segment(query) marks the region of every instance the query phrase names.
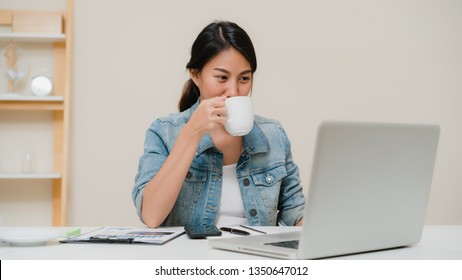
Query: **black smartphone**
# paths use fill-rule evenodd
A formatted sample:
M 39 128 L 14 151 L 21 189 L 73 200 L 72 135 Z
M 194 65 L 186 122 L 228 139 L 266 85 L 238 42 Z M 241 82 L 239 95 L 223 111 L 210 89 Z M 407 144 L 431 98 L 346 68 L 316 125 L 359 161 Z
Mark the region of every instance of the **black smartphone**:
M 212 225 L 207 226 L 197 225 L 186 225 L 184 228 L 189 238 L 194 239 L 205 238 L 209 236 L 221 236 L 222 232 L 216 226 Z

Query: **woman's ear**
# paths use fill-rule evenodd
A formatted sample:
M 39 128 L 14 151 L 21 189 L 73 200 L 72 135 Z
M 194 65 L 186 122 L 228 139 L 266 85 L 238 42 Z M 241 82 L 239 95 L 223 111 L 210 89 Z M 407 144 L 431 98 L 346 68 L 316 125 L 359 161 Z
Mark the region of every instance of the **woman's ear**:
M 189 69 L 189 74 L 191 79 L 197 87 L 198 86 L 200 85 L 198 85 L 199 79 L 199 71 L 196 69 Z

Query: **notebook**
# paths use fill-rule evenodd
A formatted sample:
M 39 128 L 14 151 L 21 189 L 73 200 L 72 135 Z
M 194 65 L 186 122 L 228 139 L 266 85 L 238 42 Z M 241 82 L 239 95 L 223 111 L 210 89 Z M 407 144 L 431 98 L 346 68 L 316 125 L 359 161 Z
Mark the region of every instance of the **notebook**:
M 319 126 L 310 183 L 304 213 L 304 223 L 300 231 L 232 238 L 224 238 L 209 240 L 210 245 L 215 248 L 285 259 L 312 259 L 336 256 L 406 246 L 419 242 L 424 224 L 439 136 L 440 127 L 436 125 L 341 122 L 325 121 Z

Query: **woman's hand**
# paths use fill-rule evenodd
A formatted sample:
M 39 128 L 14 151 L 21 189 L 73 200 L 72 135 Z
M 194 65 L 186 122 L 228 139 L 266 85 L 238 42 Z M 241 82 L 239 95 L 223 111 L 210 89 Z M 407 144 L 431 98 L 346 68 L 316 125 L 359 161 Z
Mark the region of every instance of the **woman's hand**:
M 207 133 L 209 133 L 216 128 L 224 126 L 227 122 L 225 102 L 226 96 L 220 96 L 207 99 L 201 101 L 197 109 L 193 113 L 188 123 L 188 124 L 193 131 L 201 136 Z

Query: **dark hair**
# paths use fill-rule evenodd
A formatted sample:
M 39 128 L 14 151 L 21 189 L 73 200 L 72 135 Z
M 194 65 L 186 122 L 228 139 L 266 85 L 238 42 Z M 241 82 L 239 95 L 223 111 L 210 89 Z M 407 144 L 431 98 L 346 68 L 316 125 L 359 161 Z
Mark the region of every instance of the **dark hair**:
M 257 65 L 256 57 L 254 48 L 250 38 L 246 32 L 235 23 L 226 21 L 216 21 L 205 27 L 200 33 L 192 45 L 190 61 L 187 63 L 186 68 L 190 70 L 195 70 L 199 73 L 209 61 L 221 52 L 232 47 L 241 53 L 249 63 L 253 74 L 256 71 Z M 183 90 L 178 106 L 180 112 L 188 109 L 194 104 L 195 104 L 200 96 L 200 92 L 198 88 L 190 78 L 185 84 Z

